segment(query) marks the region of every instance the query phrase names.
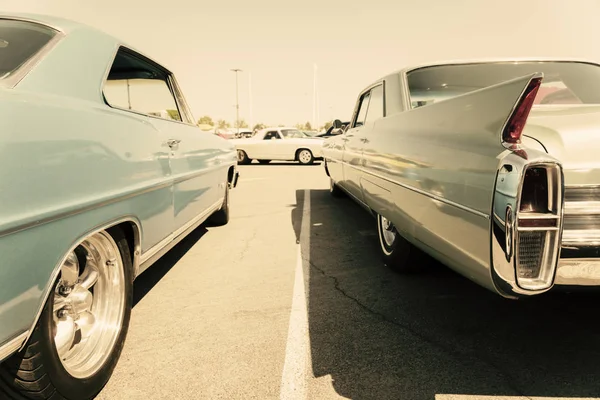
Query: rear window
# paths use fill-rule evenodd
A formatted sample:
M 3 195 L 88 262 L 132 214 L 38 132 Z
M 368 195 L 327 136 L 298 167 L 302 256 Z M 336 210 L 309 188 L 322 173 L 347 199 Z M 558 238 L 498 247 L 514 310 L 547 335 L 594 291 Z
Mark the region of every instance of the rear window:
M 600 69 L 598 65 L 576 62 L 544 61 L 535 62 L 531 61 L 515 62 L 479 63 L 434 66 L 418 69 L 407 74 L 412 108 L 423 106 L 464 94 L 512 79 L 538 72 L 542 72 L 544 76 L 535 100 L 535 105 L 570 104 L 600 104 Z
M 0 79 L 7 78 L 42 49 L 57 33 L 55 30 L 45 26 L 30 22 L 4 19 L 0 19 Z

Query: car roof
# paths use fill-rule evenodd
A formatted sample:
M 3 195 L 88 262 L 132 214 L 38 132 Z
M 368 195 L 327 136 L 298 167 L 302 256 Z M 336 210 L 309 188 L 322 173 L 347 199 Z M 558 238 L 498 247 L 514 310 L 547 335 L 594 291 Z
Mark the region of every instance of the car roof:
M 597 62 L 582 58 L 557 57 L 547 56 L 545 57 L 494 57 L 484 58 L 462 59 L 453 59 L 434 61 L 426 63 L 410 65 L 387 74 L 372 82 L 361 90 L 361 93 L 371 87 L 394 76 L 405 74 L 419 69 L 438 66 L 451 65 L 484 64 L 514 62 L 571 62 L 586 63 L 600 66 L 600 64 Z
M 598 62 L 583 58 L 563 57 L 554 57 L 549 56 L 545 57 L 494 57 L 482 58 L 438 60 L 440 61 L 431 61 L 427 63 L 409 65 L 391 72 L 373 81 L 362 89 L 359 93 L 362 93 L 373 86 L 386 80 L 399 77 L 402 75 L 422 68 L 435 67 L 446 65 L 486 64 L 513 62 L 534 62 L 538 61 L 543 62 L 574 62 L 590 64 L 600 66 Z
M 127 43 L 103 31 L 80 22 L 54 16 L 33 13 L 5 12 L 0 12 L 0 19 L 6 19 L 33 22 L 53 28 L 61 33 L 58 44 L 43 55 L 40 59 L 16 85 L 27 91 L 37 91 L 72 97 L 99 102 L 103 102 L 101 88 L 109 68 L 119 47 L 123 46 L 157 63 L 169 72 L 168 68 L 163 62 L 145 54 Z

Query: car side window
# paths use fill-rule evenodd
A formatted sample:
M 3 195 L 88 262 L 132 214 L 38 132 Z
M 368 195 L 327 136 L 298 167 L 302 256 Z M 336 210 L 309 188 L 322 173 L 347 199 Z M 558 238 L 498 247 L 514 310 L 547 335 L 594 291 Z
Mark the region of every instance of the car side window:
M 371 122 L 377 119 L 384 117 L 384 96 L 383 85 L 379 85 L 371 89 L 370 94 L 369 105 L 366 117 L 364 122 Z
M 177 102 L 169 82 L 169 73 L 159 66 L 124 48 L 120 48 L 116 56 L 103 88 L 104 100 L 112 107 L 128 110 L 169 120 L 179 121 L 183 120 L 178 108 Z
M 270 131 L 266 133 L 264 137 L 264 140 L 278 139 L 280 138 L 277 131 Z
M 365 119 L 369 106 L 370 96 L 370 92 L 367 92 L 361 97 L 358 113 L 356 120 L 354 124 L 354 127 L 359 127 L 363 125 L 364 125 Z

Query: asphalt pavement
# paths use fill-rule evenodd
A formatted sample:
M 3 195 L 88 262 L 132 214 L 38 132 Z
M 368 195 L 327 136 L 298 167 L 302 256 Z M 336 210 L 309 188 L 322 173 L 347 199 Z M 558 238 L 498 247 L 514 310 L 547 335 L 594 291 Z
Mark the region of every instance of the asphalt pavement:
M 434 261 L 425 261 L 421 272 L 402 276 L 384 267 L 380 261 L 375 220 L 347 197 L 332 198 L 322 164 L 305 166 L 289 163 L 258 165 L 241 166 L 239 186 L 232 191 L 230 224 L 222 227 L 200 227 L 142 275 L 135 283 L 135 305 L 125 348 L 114 375 L 98 399 L 106 400 L 219 399 L 434 399 L 438 400 L 479 399 L 600 398 L 600 296 L 595 293 L 571 293 L 560 291 L 524 301 L 509 301 L 481 288 Z

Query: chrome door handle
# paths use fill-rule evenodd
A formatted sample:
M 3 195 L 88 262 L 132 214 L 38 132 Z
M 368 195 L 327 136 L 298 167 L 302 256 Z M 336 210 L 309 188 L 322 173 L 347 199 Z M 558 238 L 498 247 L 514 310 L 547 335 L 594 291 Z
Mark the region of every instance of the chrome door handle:
M 166 143 L 167 145 L 172 148 L 181 142 L 181 140 L 177 139 L 170 139 L 166 141 Z
M 361 138 L 360 141 L 364 143 L 368 143 L 370 141 L 366 138 Z

